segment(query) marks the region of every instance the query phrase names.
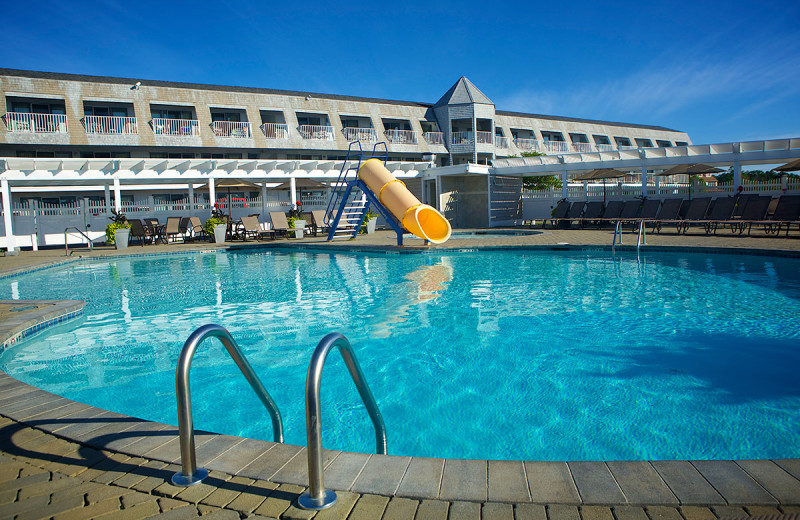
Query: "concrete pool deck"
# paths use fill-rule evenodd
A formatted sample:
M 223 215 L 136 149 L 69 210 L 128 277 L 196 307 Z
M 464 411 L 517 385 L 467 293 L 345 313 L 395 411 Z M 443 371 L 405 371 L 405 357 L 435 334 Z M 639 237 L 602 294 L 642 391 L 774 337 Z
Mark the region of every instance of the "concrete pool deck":
M 201 515 L 211 518 L 495 519 L 578 520 L 696 520 L 800 513 L 800 459 L 744 461 L 535 462 L 428 459 L 326 451 L 325 486 L 336 490 L 340 501 L 331 509 L 317 513 L 298 509 L 294 502 L 306 485 L 306 448 L 213 434 L 196 435 L 198 464 L 211 470 L 211 477 L 201 485 L 178 489 L 167 482 L 179 466 L 177 428 L 132 418 L 77 403 L 32 387 L 0 372 L 0 518 L 192 518 Z M 79 251 L 66 258 L 63 250 L 29 251 L 0 259 L 0 277 L 84 257 L 163 253 L 215 249 L 207 243 L 131 247 L 122 253 L 106 247 Z M 752 249 L 798 253 L 800 239 L 763 237 L 706 236 L 696 229 L 689 235 L 647 235 L 649 247 L 723 248 L 743 252 Z M 487 246 L 610 246 L 610 231 L 548 230 L 540 235 L 459 239 L 444 244 L 447 249 L 466 249 Z M 248 243 L 244 246 L 266 247 L 294 245 L 382 250 L 395 244 L 394 234 L 383 232 L 327 245 L 321 237 Z M 37 313 L 37 308 L 11 312 L 12 303 L 0 302 L 0 326 L 15 314 Z M 407 241 L 407 250 L 423 245 L 414 239 Z M 625 235 L 625 244 L 635 244 L 635 235 Z

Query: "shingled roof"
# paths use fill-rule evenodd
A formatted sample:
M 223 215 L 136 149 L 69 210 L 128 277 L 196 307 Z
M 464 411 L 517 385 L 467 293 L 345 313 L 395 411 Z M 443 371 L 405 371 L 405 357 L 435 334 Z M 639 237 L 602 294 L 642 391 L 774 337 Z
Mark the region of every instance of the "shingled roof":
M 463 104 L 469 104 L 473 103 L 494 105 L 495 104 L 470 81 L 463 75 L 439 100 L 434 106 L 435 107 L 446 105 Z

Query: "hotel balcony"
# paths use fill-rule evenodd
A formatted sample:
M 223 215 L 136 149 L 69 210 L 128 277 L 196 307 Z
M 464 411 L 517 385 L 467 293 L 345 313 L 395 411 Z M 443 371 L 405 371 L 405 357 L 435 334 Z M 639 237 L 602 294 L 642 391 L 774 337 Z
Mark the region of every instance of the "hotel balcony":
M 138 130 L 136 117 L 112 116 L 100 116 L 87 115 L 83 119 L 87 134 L 98 135 L 138 135 Z
M 596 148 L 598 152 L 606 152 L 615 151 L 616 149 L 617 148 L 613 145 L 609 144 L 598 144 L 597 143 Z
M 301 125 L 297 128 L 302 139 L 306 140 L 329 141 L 334 141 L 334 129 L 332 126 L 310 125 Z
M 495 135 L 495 147 L 504 149 L 508 149 L 510 146 L 510 142 L 509 138 Z
M 414 145 L 418 144 L 417 136 L 415 131 L 407 130 L 385 130 L 384 134 L 388 142 L 394 144 Z
M 151 122 L 155 134 L 165 136 L 191 137 L 200 135 L 199 126 L 199 121 L 191 119 L 175 119 L 153 118 Z
M 423 137 L 429 145 L 444 145 L 444 140 L 442 132 L 424 132 Z
M 253 138 L 251 123 L 247 122 L 221 121 L 213 121 L 212 126 L 213 133 L 217 137 L 244 138 Z
M 572 146 L 574 152 L 579 153 L 588 153 L 593 151 L 592 149 L 592 145 L 589 143 L 583 143 L 577 142 L 579 143 L 573 143 Z
M 48 114 L 34 113 L 8 112 L 4 117 L 7 126 L 10 132 L 44 134 L 68 134 L 66 114 Z
M 538 151 L 539 148 L 537 139 L 523 138 L 515 138 L 514 143 L 517 148 L 521 150 L 528 151 Z
M 289 135 L 288 129 L 288 125 L 279 123 L 263 123 L 260 127 L 266 139 L 270 140 L 283 139 L 287 139 Z
M 565 153 L 569 153 L 569 144 L 565 142 L 561 141 L 548 141 L 544 143 L 544 149 L 546 152 Z
M 344 127 L 342 131 L 345 137 L 348 142 L 358 141 L 365 142 L 374 142 L 378 140 L 377 133 L 374 128 Z

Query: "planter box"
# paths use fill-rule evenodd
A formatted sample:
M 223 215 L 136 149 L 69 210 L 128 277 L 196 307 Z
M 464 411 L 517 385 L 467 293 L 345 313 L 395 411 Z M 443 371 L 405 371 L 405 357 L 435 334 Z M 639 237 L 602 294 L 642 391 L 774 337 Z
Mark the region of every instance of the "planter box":
M 366 222 L 366 234 L 370 234 L 374 233 L 376 228 L 377 218 L 372 218 Z
M 115 246 L 117 250 L 123 250 L 128 248 L 130 232 L 130 228 L 120 228 L 115 231 L 114 238 Z
M 223 224 L 219 224 L 214 226 L 214 238 L 215 244 L 223 244 L 225 241 L 227 230 L 227 225 Z
M 293 230 L 290 230 L 290 234 L 294 234 L 295 238 L 301 239 L 304 235 L 305 231 L 306 220 L 298 219 L 293 222 L 294 227 Z

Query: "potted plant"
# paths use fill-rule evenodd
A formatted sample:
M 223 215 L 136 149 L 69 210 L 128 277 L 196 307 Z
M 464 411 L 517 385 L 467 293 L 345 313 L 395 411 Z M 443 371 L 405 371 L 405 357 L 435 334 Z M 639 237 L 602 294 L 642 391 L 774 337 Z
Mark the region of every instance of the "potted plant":
M 375 232 L 377 220 L 378 218 L 378 214 L 368 210 L 365 215 L 364 219 L 366 228 L 366 233 L 371 234 Z
M 106 232 L 107 242 L 109 245 L 114 244 L 118 250 L 126 249 L 128 247 L 130 228 L 130 223 L 128 222 L 126 217 L 121 211 L 111 210 L 112 216 L 108 218 L 112 221 L 106 226 Z
M 215 204 L 212 212 L 212 216 L 204 222 L 203 227 L 207 234 L 214 237 L 214 242 L 217 244 L 221 244 L 225 242 L 227 231 L 227 219 L 223 213 L 219 209 L 218 204 Z
M 293 217 L 288 217 L 287 221 L 290 229 L 293 233 L 295 237 L 299 239 L 304 237 L 305 228 L 306 220 Z

